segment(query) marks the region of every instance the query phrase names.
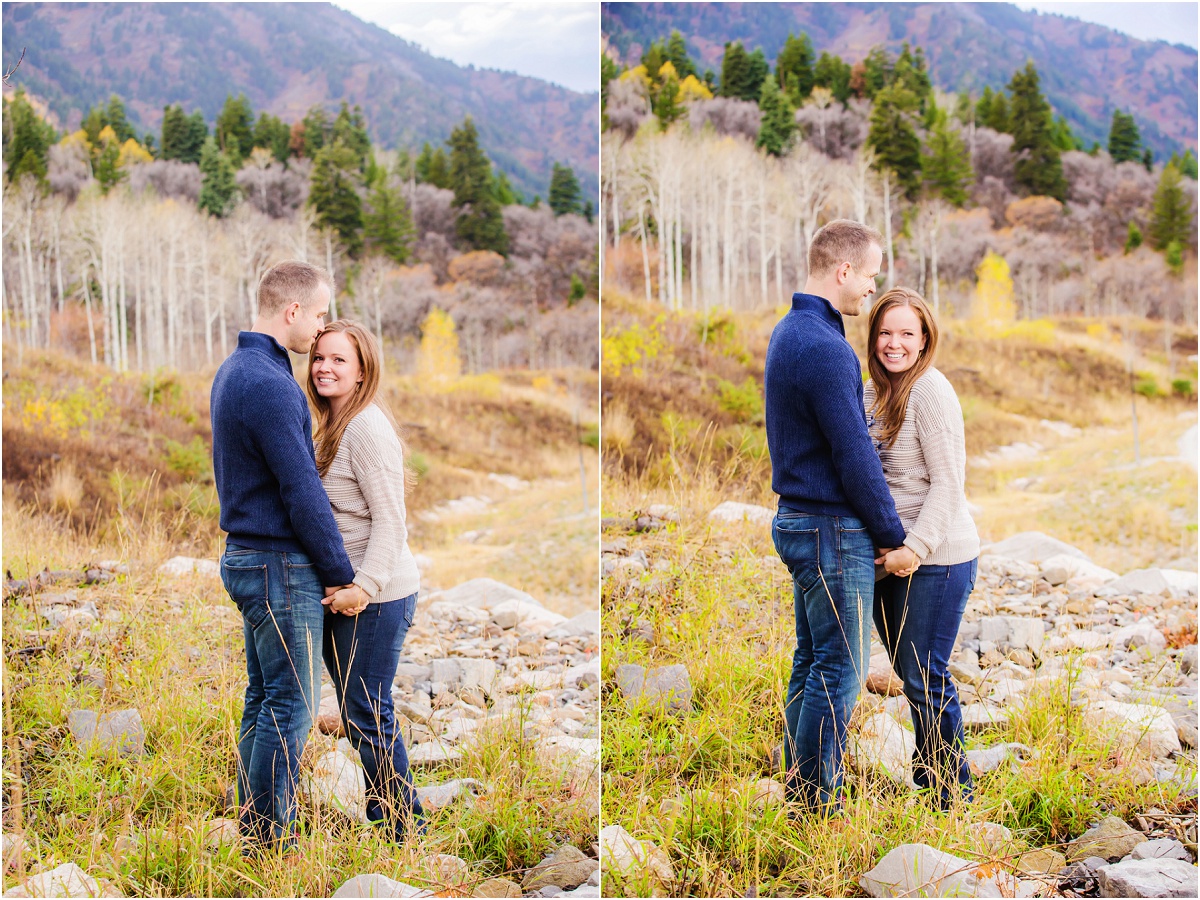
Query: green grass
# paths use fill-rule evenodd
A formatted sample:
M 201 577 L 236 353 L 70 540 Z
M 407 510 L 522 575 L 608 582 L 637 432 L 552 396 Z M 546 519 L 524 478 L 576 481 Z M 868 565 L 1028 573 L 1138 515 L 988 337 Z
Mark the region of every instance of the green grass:
M 1036 675 L 1019 714 L 1008 723 L 967 739 L 969 748 L 1013 741 L 1029 745 L 1036 754 L 1016 771 L 999 770 L 978 779 L 976 802 L 943 814 L 878 773 L 847 771 L 846 821 L 832 829 L 807 816 L 792 821 L 781 807 L 757 808 L 752 799 L 754 782 L 772 776 L 771 753 L 783 741 L 783 699 L 794 641 L 791 580 L 772 549 L 766 528 L 714 528 L 685 508 L 680 527 L 628 540 L 647 553 L 653 569 L 635 578 L 616 574 L 605 581 L 603 597 L 604 694 L 602 722 L 603 823 L 621 825 L 637 838 L 650 840 L 669 855 L 678 879 L 664 889 L 669 896 L 744 896 L 754 888 L 762 896 L 862 896 L 856 880 L 890 848 L 906 842 L 925 843 L 954 854 L 1012 869 L 1011 859 L 986 852 L 968 830 L 971 824 L 990 820 L 1014 831 L 1013 853 L 1033 847 L 1060 847 L 1106 813 L 1129 817 L 1152 806 L 1179 811 L 1194 809 L 1194 801 L 1174 787 L 1132 784 L 1126 767 L 1137 761 L 1098 730 L 1087 728 L 1069 702 L 1072 678 L 1081 663 L 1070 659 L 1061 678 Z M 675 717 L 627 703 L 616 687 L 615 668 L 625 662 L 653 666 L 681 663 L 688 667 L 694 688 L 693 712 Z M 608 872 L 604 892 L 647 897 L 657 886 L 642 873 L 625 881 Z M 635 502 L 618 484 L 605 495 L 612 513 Z M 653 627 L 654 645 L 632 635 L 637 625 Z M 867 694 L 855 716 L 862 718 L 881 701 Z M 1194 772 L 1194 761 L 1180 767 Z

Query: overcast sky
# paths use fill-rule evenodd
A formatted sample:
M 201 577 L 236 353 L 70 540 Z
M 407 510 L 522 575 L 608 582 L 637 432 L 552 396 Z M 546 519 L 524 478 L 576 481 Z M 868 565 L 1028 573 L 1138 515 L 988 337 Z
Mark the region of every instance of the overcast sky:
M 458 64 L 511 71 L 553 82 L 580 92 L 599 91 L 599 3 L 594 0 L 557 0 L 553 2 L 460 2 L 378 2 L 374 0 L 336 0 L 335 5 L 418 45 L 436 56 L 446 58 Z
M 1141 40 L 1163 40 L 1196 48 L 1198 27 L 1197 2 L 1017 2 L 1017 6 L 1023 9 L 1065 15 L 1104 25 Z

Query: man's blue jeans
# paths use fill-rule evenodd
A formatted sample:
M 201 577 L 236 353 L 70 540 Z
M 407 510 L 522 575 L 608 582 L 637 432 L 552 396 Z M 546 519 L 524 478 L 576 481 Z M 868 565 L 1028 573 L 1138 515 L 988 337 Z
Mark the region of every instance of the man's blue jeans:
M 301 755 L 308 739 L 319 695 L 324 586 L 309 558 L 302 553 L 261 551 L 227 543 L 221 566 L 222 579 L 229 594 L 242 613 L 248 680 L 238 745 L 238 794 L 241 805 L 240 820 L 243 833 L 253 843 L 276 843 L 287 849 L 294 843 L 295 795 Z
M 393 839 L 401 843 L 409 830 L 424 831 L 423 809 L 413 787 L 405 745 L 394 715 L 391 691 L 406 634 L 413 622 L 417 601 L 417 593 L 406 598 L 369 605 L 355 617 L 327 612 L 324 626 L 323 659 L 335 685 L 344 729 L 363 762 L 366 781 L 367 819 L 390 827 Z
M 931 790 L 944 809 L 956 794 L 970 800 L 973 794 L 973 782 L 964 752 L 965 743 L 960 703 L 948 667 L 962 617 L 977 576 L 977 560 L 950 566 L 922 565 L 910 579 L 888 575 L 876 584 L 874 622 L 910 705 L 916 741 L 913 759 L 913 778 L 919 788 Z
M 856 518 L 809 515 L 781 508 L 773 521 L 773 543 L 793 578 L 796 639 L 791 676 L 786 694 L 784 758 L 787 797 L 825 815 L 839 807 L 847 725 L 865 680 L 874 592 L 874 546 L 864 524 Z

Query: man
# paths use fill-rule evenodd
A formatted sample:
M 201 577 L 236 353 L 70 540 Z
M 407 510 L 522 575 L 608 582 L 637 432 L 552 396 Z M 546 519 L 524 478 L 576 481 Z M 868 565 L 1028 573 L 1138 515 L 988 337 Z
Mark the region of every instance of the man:
M 848 220 L 834 220 L 818 231 L 810 245 L 808 277 L 803 292 L 792 295 L 792 308 L 774 329 L 767 352 L 764 383 L 766 424 L 774 490 L 780 499 L 772 530 L 776 549 L 793 577 L 796 642 L 786 700 L 785 770 L 788 798 L 827 816 L 841 806 L 842 762 L 847 724 L 864 681 L 869 657 L 876 549 L 900 547 L 905 536 L 868 431 L 864 410 L 861 363 L 845 337 L 843 315 L 858 315 L 874 290 L 883 257 L 879 232 Z
M 251 330 L 239 333 L 237 348 L 219 368 L 211 393 L 214 475 L 220 503 L 220 526 L 228 535 L 220 572 L 227 590 L 243 616 L 248 682 L 238 744 L 238 785 L 241 831 L 254 844 L 270 844 L 286 850 L 294 847 L 295 793 L 299 763 L 319 700 L 324 595 L 353 582 L 354 574 L 316 468 L 310 415 L 304 393 L 293 376 L 288 351 L 306 355 L 323 326 L 334 284 L 326 271 L 303 262 L 285 261 L 268 270 L 258 286 L 258 314 Z

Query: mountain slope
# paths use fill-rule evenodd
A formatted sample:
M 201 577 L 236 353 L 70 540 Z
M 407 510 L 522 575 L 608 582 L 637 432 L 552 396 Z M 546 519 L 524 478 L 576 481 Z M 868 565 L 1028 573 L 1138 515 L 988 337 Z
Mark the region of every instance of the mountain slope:
M 948 91 L 972 90 L 977 96 L 984 86 L 1003 87 L 1028 58 L 1034 60 L 1050 103 L 1084 139 L 1106 145 L 1113 109 L 1132 110 L 1145 142 L 1159 158 L 1197 143 L 1197 51 L 1184 46 L 1138 40 L 1105 27 L 1057 15 L 1026 12 L 1006 3 L 716 3 L 607 3 L 602 5 L 602 32 L 625 61 L 637 58 L 648 43 L 679 29 L 694 57 L 718 73 L 725 41 L 742 41 L 748 50 L 760 46 L 772 65 L 788 34 L 807 31 L 818 53 L 827 50 L 852 63 L 865 57 L 871 48 L 881 44 L 895 54 L 906 40 L 925 49 L 935 86 Z
M 144 129 L 159 129 L 163 105 L 181 103 L 187 112 L 199 108 L 211 123 L 229 94 L 245 93 L 256 111 L 266 110 L 290 122 L 300 119 L 314 103 L 334 107 L 343 99 L 362 106 L 373 140 L 389 147 L 440 143 L 466 115 L 472 114 L 487 153 L 524 193 L 547 195 L 552 165 L 558 160 L 574 167 L 587 197 L 597 195 L 599 98 L 512 73 L 461 67 L 428 54 L 408 42 L 327 3 L 76 3 L 3 4 L 4 64 L 12 65 L 26 46 L 26 58 L 10 81 L 43 98 L 64 128 L 76 125 L 85 108 L 116 93 L 125 99 L 131 118 Z

